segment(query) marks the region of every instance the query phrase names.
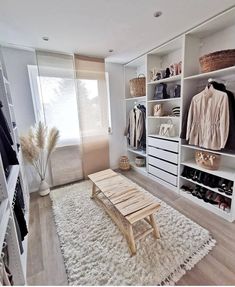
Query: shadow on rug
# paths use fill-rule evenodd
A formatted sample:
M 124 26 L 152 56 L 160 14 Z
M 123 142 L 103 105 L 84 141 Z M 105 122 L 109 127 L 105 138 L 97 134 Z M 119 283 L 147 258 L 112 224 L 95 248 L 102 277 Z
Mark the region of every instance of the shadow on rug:
M 126 240 L 121 233 L 118 228 L 101 207 L 94 201 L 90 199 L 92 185 L 90 181 L 83 182 L 71 185 L 51 191 L 51 196 L 57 232 L 59 236 L 60 242 L 68 277 L 69 285 L 173 285 L 212 249 L 215 243 L 208 231 L 186 217 L 162 201 L 160 210 L 156 215 L 156 217 L 161 234 L 161 238 L 156 240 L 151 234 L 137 243 L 137 255 L 131 257 Z M 142 228 L 138 222 L 133 229 L 137 230 Z M 143 189 L 134 183 L 133 185 Z

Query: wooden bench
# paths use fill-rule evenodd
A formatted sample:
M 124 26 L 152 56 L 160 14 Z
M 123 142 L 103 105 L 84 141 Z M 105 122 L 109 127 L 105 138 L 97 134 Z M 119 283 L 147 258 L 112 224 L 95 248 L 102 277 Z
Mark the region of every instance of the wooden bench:
M 120 175 L 110 169 L 108 169 L 103 171 L 92 174 L 88 176 L 93 183 L 91 198 L 98 200 L 109 215 L 117 225 L 126 238 L 132 254 L 136 254 L 136 246 L 135 241 L 145 237 L 152 232 L 155 238 L 160 238 L 160 234 L 154 217 L 154 213 L 157 212 L 160 207 L 160 203 L 156 201 L 156 198 L 152 195 L 139 189 L 132 183 Z M 144 219 L 151 227 L 135 237 L 133 233 L 133 224 L 141 220 Z

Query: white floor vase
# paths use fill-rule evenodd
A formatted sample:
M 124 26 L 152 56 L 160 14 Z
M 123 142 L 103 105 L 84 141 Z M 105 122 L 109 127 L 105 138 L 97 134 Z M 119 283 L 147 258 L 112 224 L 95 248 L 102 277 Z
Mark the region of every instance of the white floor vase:
M 49 194 L 50 192 L 50 187 L 46 181 L 47 180 L 42 180 L 39 188 L 39 193 L 41 196 L 45 196 Z

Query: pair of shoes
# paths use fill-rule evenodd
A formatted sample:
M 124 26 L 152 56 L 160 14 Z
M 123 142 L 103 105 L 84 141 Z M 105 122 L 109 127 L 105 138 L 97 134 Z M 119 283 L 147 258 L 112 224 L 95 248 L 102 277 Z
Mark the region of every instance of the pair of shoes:
M 193 189 L 192 188 L 187 186 L 188 185 L 183 185 L 182 187 L 181 185 L 181 190 L 187 192 L 188 193 L 192 193 L 193 191 Z
M 233 182 L 229 180 L 223 179 L 221 177 L 221 180 L 219 182 L 218 190 L 221 192 L 225 192 L 224 193 L 231 196 L 233 193 Z

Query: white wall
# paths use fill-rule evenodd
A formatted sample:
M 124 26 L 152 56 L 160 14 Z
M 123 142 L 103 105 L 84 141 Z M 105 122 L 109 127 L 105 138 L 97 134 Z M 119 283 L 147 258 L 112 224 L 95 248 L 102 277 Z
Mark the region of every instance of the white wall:
M 125 125 L 124 102 L 124 69 L 123 65 L 119 64 L 111 63 L 105 63 L 105 68 L 109 75 L 110 102 L 111 108 L 112 133 L 110 136 L 110 168 L 118 168 L 119 159 L 121 155 L 125 154 L 125 144 L 124 146 L 125 140 L 124 133 Z
M 3 55 L 8 77 L 9 83 L 10 81 L 10 86 L 13 104 L 16 108 L 14 109 L 18 128 L 20 135 L 26 133 L 31 125 L 34 125 L 35 119 L 31 94 L 29 79 L 28 74 L 27 65 L 36 65 L 36 56 L 34 52 L 25 50 L 17 49 L 13 48 L 3 47 Z
M 2 50 L 5 64 L 10 85 L 11 94 L 19 133 L 19 135 L 25 134 L 31 126 L 35 124 L 35 119 L 30 87 L 27 65 L 36 65 L 36 57 L 35 52 L 26 50 L 11 48 L 7 47 L 3 47 Z M 38 183 L 35 179 L 36 175 L 30 166 L 26 166 L 26 174 L 28 181 L 30 191 L 38 189 Z

